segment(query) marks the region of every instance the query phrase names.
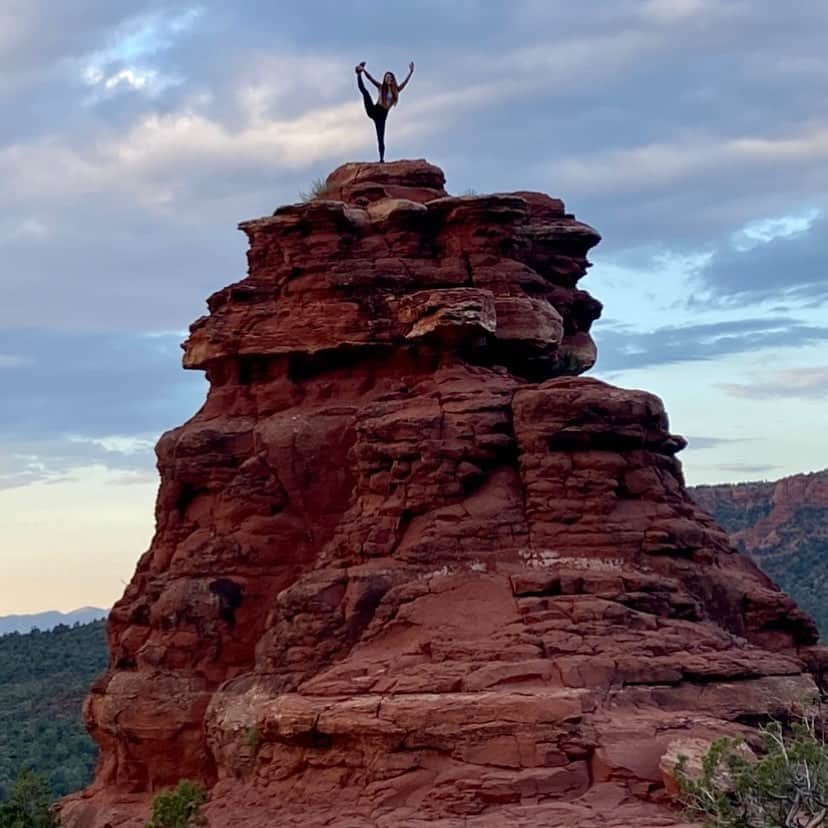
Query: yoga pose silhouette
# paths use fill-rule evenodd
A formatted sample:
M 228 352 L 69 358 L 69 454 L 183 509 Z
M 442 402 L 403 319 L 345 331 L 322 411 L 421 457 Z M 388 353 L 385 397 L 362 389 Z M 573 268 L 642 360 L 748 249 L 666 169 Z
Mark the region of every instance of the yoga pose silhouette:
M 414 63 L 410 62 L 408 75 L 399 85 L 393 72 L 386 72 L 381 83 L 372 77 L 365 67 L 364 60 L 355 67 L 359 89 L 362 94 L 367 115 L 374 121 L 377 137 L 380 159 L 380 163 L 384 162 L 385 150 L 385 129 L 388 113 L 392 107 L 396 105 L 400 94 L 410 80 L 414 70 Z M 370 95 L 363 82 L 363 74 L 379 91 L 377 102 L 373 102 Z

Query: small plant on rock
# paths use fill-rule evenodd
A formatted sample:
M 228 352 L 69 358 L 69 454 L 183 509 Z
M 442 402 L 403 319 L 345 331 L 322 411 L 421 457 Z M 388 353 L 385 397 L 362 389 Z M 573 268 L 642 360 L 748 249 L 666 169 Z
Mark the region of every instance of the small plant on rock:
M 691 777 L 686 770 L 686 762 L 680 761 L 675 771 L 682 798 L 692 818 L 702 820 L 707 828 L 828 828 L 828 747 L 818 717 L 808 714 L 787 731 L 776 721 L 760 729 L 765 748 L 757 758 L 740 739 L 718 739 L 703 757 L 701 773 Z
M 243 734 L 242 740 L 245 747 L 253 753 L 255 754 L 259 746 L 260 736 L 258 728 L 254 725 L 253 725 L 246 728 Z
M 181 780 L 175 788 L 163 791 L 153 799 L 152 815 L 145 828 L 198 828 L 207 824 L 206 819 L 201 812 L 201 808 L 207 802 L 207 793 L 205 788 L 201 785 L 188 780 Z
M 300 191 L 300 197 L 303 202 L 307 203 L 320 196 L 326 190 L 326 180 L 320 177 L 315 179 L 314 179 L 308 191 Z

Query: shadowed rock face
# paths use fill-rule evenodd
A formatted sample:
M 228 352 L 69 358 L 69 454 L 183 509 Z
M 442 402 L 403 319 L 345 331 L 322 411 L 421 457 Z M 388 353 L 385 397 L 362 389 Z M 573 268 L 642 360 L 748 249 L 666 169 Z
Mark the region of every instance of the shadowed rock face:
M 214 826 L 668 826 L 682 822 L 664 803 L 659 761 L 673 740 L 736 732 L 765 715 L 783 715 L 810 693 L 825 661 L 812 621 L 730 545 L 724 532 L 688 498 L 676 456 L 685 441 L 671 434 L 659 399 L 579 377 L 596 359 L 589 328 L 601 305 L 577 286 L 598 235 L 546 195 L 527 192 L 455 198 L 445 194 L 443 172 L 423 161 L 346 165 L 331 174 L 323 196 L 241 225 L 250 240 L 248 278 L 213 295 L 185 345 L 185 366 L 206 370 L 211 385 L 206 404 L 189 422 L 163 436 L 157 449 L 161 478 L 155 539 L 109 619 L 111 665 L 86 702 L 86 722 L 102 749 L 97 778 L 88 792 L 63 806 L 69 825 L 142 824 L 150 793 L 183 777 L 200 778 L 213 788 L 207 815 Z

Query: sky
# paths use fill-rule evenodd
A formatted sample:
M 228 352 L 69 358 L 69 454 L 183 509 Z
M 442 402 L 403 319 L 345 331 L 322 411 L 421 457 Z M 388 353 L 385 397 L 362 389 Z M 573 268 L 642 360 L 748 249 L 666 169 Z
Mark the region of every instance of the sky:
M 604 317 L 594 325 L 600 360 L 592 374 L 622 386 L 648 389 L 665 400 L 673 430 L 690 438 L 682 461 L 690 484 L 763 479 L 828 467 L 825 415 L 828 390 L 828 63 L 824 56 L 828 4 L 805 0 L 462 0 L 350 0 L 157 2 L 153 0 L 4 0 L 0 7 L 0 345 L 0 614 L 112 604 L 151 540 L 156 486 L 153 446 L 159 434 L 192 416 L 207 392 L 202 374 L 181 370 L 179 344 L 211 292 L 244 276 L 244 241 L 235 224 L 288 203 L 345 160 L 375 160 L 374 134 L 355 87 L 353 65 L 363 59 L 374 75 L 416 61 L 416 74 L 388 121 L 388 158 L 426 158 L 445 169 L 451 193 L 540 189 L 558 197 L 604 236 L 583 286 L 605 303 Z

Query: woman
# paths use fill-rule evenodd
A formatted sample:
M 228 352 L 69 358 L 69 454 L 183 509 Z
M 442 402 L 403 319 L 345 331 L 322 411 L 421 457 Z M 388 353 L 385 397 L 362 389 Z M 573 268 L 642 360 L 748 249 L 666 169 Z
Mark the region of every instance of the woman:
M 395 76 L 392 72 L 386 72 L 381 83 L 374 79 L 365 68 L 365 61 L 357 65 L 355 69 L 358 81 L 358 86 L 363 96 L 366 112 L 375 124 L 381 164 L 384 162 L 385 146 L 384 138 L 386 121 L 390 108 L 397 104 L 400 92 L 405 88 L 414 71 L 414 62 L 409 63 L 409 73 L 401 84 L 397 83 Z M 378 88 L 379 94 L 376 103 L 372 102 L 371 97 L 363 82 L 363 74 Z

